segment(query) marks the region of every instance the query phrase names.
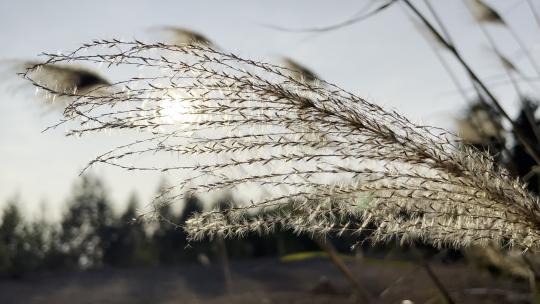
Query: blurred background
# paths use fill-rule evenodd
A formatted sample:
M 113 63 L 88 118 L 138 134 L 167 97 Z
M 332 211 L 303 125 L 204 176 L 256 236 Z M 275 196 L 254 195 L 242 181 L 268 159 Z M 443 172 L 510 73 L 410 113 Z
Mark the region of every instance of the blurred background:
M 284 231 L 266 237 L 248 236 L 242 240 L 187 243 L 185 232 L 165 222 L 136 222 L 137 209 L 149 204 L 159 190 L 174 182 L 165 174 L 153 174 L 100 166 L 83 176 L 78 175 L 91 159 L 114 146 L 116 135 L 79 138 L 65 137 L 63 128 L 41 132 L 61 119 L 62 111 L 34 94 L 34 89 L 15 75 L 26 63 L 39 61 L 41 52 L 69 51 L 93 39 L 110 38 L 177 43 L 199 36 L 220 48 L 245 57 L 284 65 L 313 74 L 387 109 L 395 109 L 415 122 L 442 127 L 460 134 L 465 142 L 487 150 L 513 174 L 527 180 L 531 191 L 539 193 L 536 164 L 514 136 L 516 128 L 539 150 L 536 111 L 540 85 L 540 3 L 536 0 L 453 0 L 409 1 L 418 11 L 418 15 L 401 0 L 306 1 L 14 1 L 0 0 L 0 183 L 0 303 L 308 303 L 358 303 L 368 301 L 383 303 L 494 302 L 536 302 L 536 256 L 521 257 L 514 252 L 493 249 L 440 250 L 422 244 L 404 247 L 397 244 L 362 243 L 353 250 L 350 246 L 359 240 L 333 239 L 324 242 Z M 195 198 L 188 209 L 183 201 L 162 212 L 181 225 L 191 213 L 209 207 Z M 490 102 L 494 97 L 513 121 L 506 120 Z M 447 42 L 442 42 L 421 20 L 421 14 Z M 461 64 L 448 44 L 460 52 Z M 487 96 L 479 85 L 487 87 L 493 96 Z M 476 80 L 466 69 L 475 72 Z

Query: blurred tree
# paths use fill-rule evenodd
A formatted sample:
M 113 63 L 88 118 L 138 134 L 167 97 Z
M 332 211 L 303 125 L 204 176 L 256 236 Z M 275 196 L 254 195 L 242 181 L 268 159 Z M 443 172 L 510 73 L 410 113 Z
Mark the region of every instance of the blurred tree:
M 26 271 L 31 270 L 39 270 L 45 267 L 45 260 L 49 254 L 50 246 L 49 247 L 50 242 L 48 237 L 53 227 L 44 221 L 39 221 L 23 225 L 23 250 L 19 252 L 24 263 Z
M 157 197 L 155 204 L 158 208 L 159 220 L 153 235 L 153 242 L 158 254 L 158 260 L 160 264 L 178 264 L 183 258 L 183 251 L 187 244 L 186 235 L 176 222 L 176 216 L 171 207 L 173 201 L 173 197 L 168 191 L 169 187 L 167 182 L 163 180 L 158 187 L 157 193 Z
M 30 224 L 25 223 L 19 211 L 17 198 L 9 201 L 3 213 L 0 229 L 0 272 L 13 277 L 19 277 L 26 272 L 39 269 L 43 266 L 43 262 L 47 251 L 47 245 L 46 234 L 49 229 L 44 222 L 38 222 Z
M 102 257 L 110 254 L 111 246 L 118 236 L 113 226 L 114 220 L 110 204 L 101 181 L 95 177 L 89 176 L 84 176 L 81 180 L 75 187 L 73 191 L 72 197 L 69 201 L 69 207 L 61 222 L 61 231 L 59 238 L 61 252 L 65 266 L 70 267 L 88 268 L 102 265 Z
M 17 252 L 21 249 L 22 243 L 23 224 L 19 209 L 17 208 L 17 199 L 11 199 L 8 203 L 3 213 L 0 229 L 0 272 L 10 274 L 8 275 L 16 276 L 20 274 L 20 270 L 24 264 Z
M 144 222 L 137 220 L 137 210 L 139 203 L 136 196 L 132 195 L 124 212 L 117 221 L 114 228 L 116 237 L 110 243 L 108 249 L 104 254 L 103 258 L 103 262 L 108 265 L 115 266 L 128 267 L 146 265 L 152 264 L 155 259 L 155 254 L 148 237 Z

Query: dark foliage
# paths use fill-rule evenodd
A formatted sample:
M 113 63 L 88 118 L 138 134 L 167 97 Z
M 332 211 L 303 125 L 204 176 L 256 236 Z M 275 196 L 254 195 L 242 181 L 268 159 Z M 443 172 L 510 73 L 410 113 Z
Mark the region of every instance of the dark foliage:
M 139 220 L 137 212 L 139 202 L 136 196 L 131 197 L 123 213 L 116 215 L 113 211 L 105 188 L 100 180 L 92 176 L 84 176 L 74 187 L 63 216 L 59 223 L 47 223 L 43 221 L 29 222 L 20 213 L 18 199 L 13 199 L 8 202 L 2 213 L 0 225 L 0 277 L 18 278 L 29 272 L 52 270 L 92 269 L 106 267 L 142 267 L 156 265 L 170 265 L 186 263 L 219 263 L 221 248 L 217 241 L 189 242 L 185 231 L 180 228 L 190 216 L 203 211 L 202 202 L 194 196 L 185 200 L 183 210 L 178 214 L 173 211 L 169 204 L 163 204 L 161 215 L 168 220 L 151 223 Z M 269 236 L 248 235 L 245 239 L 227 240 L 225 244 L 227 255 L 231 258 L 246 258 L 272 256 L 279 256 L 300 251 L 319 250 L 315 243 L 307 236 L 298 236 L 288 232 L 278 232 Z M 342 248 L 350 249 L 350 244 L 342 244 Z M 166 188 L 165 183 L 158 191 Z

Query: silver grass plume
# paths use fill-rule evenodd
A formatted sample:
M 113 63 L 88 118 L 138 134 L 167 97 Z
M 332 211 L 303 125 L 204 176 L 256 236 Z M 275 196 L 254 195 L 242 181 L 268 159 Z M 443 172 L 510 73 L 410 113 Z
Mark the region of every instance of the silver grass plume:
M 487 4 L 482 0 L 471 0 L 472 5 L 474 17 L 480 22 L 494 23 L 504 25 L 506 24 L 501 15 L 494 9 Z
M 504 138 L 504 131 L 499 120 L 494 115 L 489 107 L 480 102 L 473 102 L 468 108 L 464 116 L 458 119 L 457 123 L 460 137 L 463 142 L 470 145 L 485 146 L 489 145 L 489 141 L 495 138 L 500 139 Z
M 81 66 L 70 64 L 52 64 L 29 61 L 15 63 L 13 68 L 17 73 L 26 75 L 34 80 L 34 85 L 36 88 L 36 95 L 42 100 L 57 109 L 63 109 L 70 100 L 65 98 L 65 94 L 71 95 L 75 93 L 82 94 L 87 94 L 91 92 L 96 95 L 109 89 L 111 84 L 107 79 L 96 72 Z
M 59 64 L 69 61 L 103 64 L 124 70 L 128 76 L 117 81 L 111 91 L 104 95 L 71 93 L 72 100 L 65 110 L 65 117 L 60 123 L 70 127 L 69 135 L 82 135 L 93 132 L 121 130 L 139 131 L 138 140 L 117 147 L 99 156 L 88 165 L 103 163 L 131 170 L 153 170 L 170 172 L 178 178 L 170 192 L 178 199 L 193 195 L 226 191 L 234 195 L 236 203 L 225 209 L 202 212 L 192 217 L 184 227 L 192 239 L 207 237 L 238 237 L 250 232 L 266 233 L 278 229 L 290 229 L 296 232 L 317 235 L 335 234 L 366 235 L 378 242 L 398 238 L 404 242 L 422 240 L 438 245 L 464 246 L 494 244 L 525 249 L 537 249 L 540 242 L 540 211 L 538 199 L 525 190 L 525 185 L 497 167 L 489 156 L 460 143 L 454 135 L 437 128 L 417 125 L 395 111 L 388 111 L 321 79 L 316 85 L 294 79 L 287 68 L 242 58 L 201 45 L 183 45 L 149 44 L 137 41 L 100 40 L 92 42 L 69 54 L 49 54 L 48 64 Z M 30 73 L 25 77 L 34 83 Z
M 300 82 L 311 82 L 311 83 L 315 82 L 320 79 L 314 72 L 292 59 L 287 57 L 282 59 L 284 67 L 288 68 L 292 77 L 296 80 Z
M 109 81 L 99 74 L 84 67 L 64 64 L 66 65 L 53 65 L 45 63 L 31 62 L 24 62 L 23 68 L 34 81 L 41 86 L 51 89 L 56 92 L 61 93 L 66 93 L 77 92 L 83 94 L 95 89 L 108 87 L 110 85 Z
M 197 44 L 202 45 L 211 46 L 215 47 L 215 44 L 208 38 L 204 35 L 195 31 L 179 27 L 169 26 L 158 28 L 162 31 L 167 32 L 172 35 L 171 43 L 174 44 L 184 45 L 185 44 Z
M 512 72 L 518 72 L 519 74 L 519 70 L 517 68 L 509 58 L 497 51 L 496 50 L 496 55 L 500 61 L 504 69 L 505 69 Z

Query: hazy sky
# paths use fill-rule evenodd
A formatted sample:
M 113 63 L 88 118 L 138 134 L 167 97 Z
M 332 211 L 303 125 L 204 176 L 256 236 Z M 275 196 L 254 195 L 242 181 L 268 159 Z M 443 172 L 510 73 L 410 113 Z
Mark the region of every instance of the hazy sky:
M 0 59 L 2 63 L 0 81 L 0 206 L 10 197 L 19 194 L 25 210 L 34 213 L 45 205 L 48 215 L 57 217 L 81 169 L 95 156 L 114 146 L 114 135 L 79 138 L 64 138 L 63 129 L 40 133 L 60 118 L 59 112 L 40 106 L 40 102 L 9 73 L 7 60 L 20 59 L 35 60 L 41 51 L 68 51 L 87 41 L 98 38 L 155 39 L 160 37 L 152 28 L 163 26 L 180 26 L 201 32 L 222 47 L 246 57 L 277 62 L 281 56 L 288 56 L 309 67 L 323 78 L 374 102 L 403 112 L 415 121 L 451 128 L 466 102 L 461 98 L 427 42 L 407 17 L 402 6 L 397 5 L 366 21 L 335 31 L 317 34 L 281 32 L 264 26 L 270 24 L 293 28 L 330 25 L 355 15 L 369 0 L 335 1 L 252 1 L 138 1 L 130 0 L 58 1 L 0 0 Z M 487 43 L 461 0 L 430 0 L 438 11 L 467 60 L 491 84 L 504 79 L 499 62 L 488 50 Z M 93 171 L 103 178 L 118 206 L 123 206 L 133 190 L 143 199 L 149 199 L 156 189 L 159 176 L 146 173 L 127 172 L 118 169 L 100 166 Z M 540 29 L 534 20 L 525 0 L 488 0 L 521 36 L 535 57 L 540 61 Z M 528 75 L 535 76 L 522 52 L 503 27 L 490 26 L 488 30 L 495 36 L 503 51 Z M 501 85 L 492 87 L 508 109 L 515 111 L 516 100 L 511 86 Z M 468 86 L 460 67 L 453 64 L 464 86 Z M 443 52 L 443 57 L 453 62 L 451 55 Z M 426 11 L 422 1 L 415 1 L 422 10 Z

